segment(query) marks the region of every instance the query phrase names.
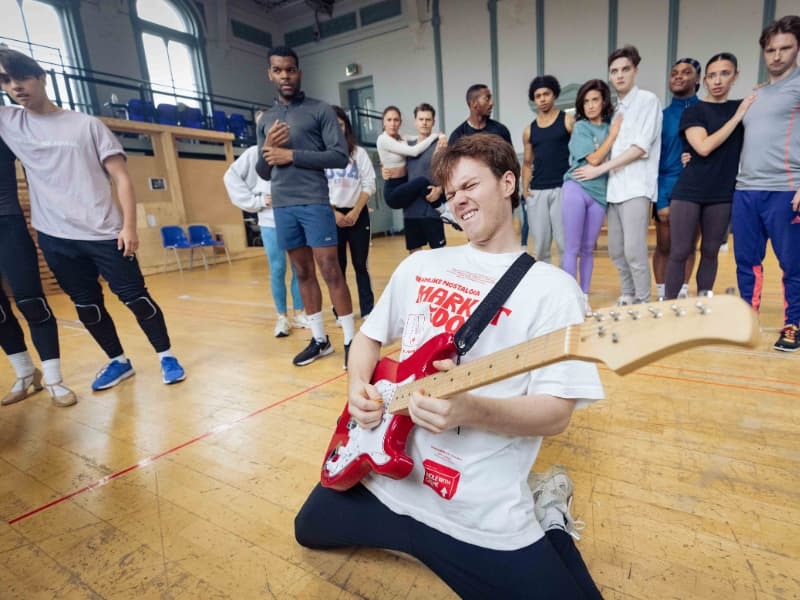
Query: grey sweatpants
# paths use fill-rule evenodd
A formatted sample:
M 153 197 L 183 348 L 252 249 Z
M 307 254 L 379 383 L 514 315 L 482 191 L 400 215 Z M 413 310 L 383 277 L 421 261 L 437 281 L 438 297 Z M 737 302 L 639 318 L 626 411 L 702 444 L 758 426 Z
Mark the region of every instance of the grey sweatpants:
M 635 300 L 648 301 L 650 297 L 651 285 L 650 265 L 648 258 L 647 233 L 651 210 L 651 200 L 646 197 L 636 197 L 620 203 L 609 203 L 607 215 L 608 231 L 608 245 L 610 258 L 619 272 L 622 295 L 632 296 Z
M 558 251 L 559 264 L 563 259 L 564 239 L 562 208 L 562 187 L 557 188 L 529 190 L 526 199 L 527 214 L 529 226 L 534 242 L 534 256 L 537 260 L 552 263 L 551 248 L 552 242 L 555 241 Z

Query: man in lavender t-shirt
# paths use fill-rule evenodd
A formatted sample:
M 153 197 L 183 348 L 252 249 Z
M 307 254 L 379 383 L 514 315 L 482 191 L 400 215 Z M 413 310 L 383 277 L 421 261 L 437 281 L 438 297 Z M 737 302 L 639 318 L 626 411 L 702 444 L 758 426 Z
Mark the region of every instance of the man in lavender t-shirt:
M 59 284 L 75 304 L 79 318 L 110 359 L 94 380 L 91 388 L 96 391 L 110 388 L 134 374 L 131 362 L 125 355 L 114 324 L 105 307 L 98 276 L 102 275 L 112 290 L 132 312 L 158 354 L 164 383 L 175 383 L 185 378 L 185 372 L 173 355 L 163 313 L 147 290 L 135 254 L 139 244 L 136 229 L 136 202 L 124 152 L 119 142 L 100 120 L 84 114 L 60 109 L 47 98 L 45 72 L 37 62 L 22 53 L 3 48 L 0 52 L 0 86 L 19 106 L 0 107 L 0 134 L 25 167 L 30 190 L 32 226 L 37 230 L 40 249 Z M 119 204 L 112 198 L 109 177 L 116 187 Z

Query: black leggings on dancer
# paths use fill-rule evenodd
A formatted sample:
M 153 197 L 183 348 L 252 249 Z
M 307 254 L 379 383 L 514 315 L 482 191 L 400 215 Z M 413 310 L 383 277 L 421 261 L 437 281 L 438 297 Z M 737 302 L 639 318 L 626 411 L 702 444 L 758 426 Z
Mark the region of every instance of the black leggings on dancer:
M 78 317 L 110 359 L 124 354 L 113 320 L 105 308 L 102 288 L 98 280 L 100 275 L 107 281 L 110 288 L 133 313 L 156 352 L 170 350 L 170 342 L 163 313 L 147 291 L 144 279 L 135 256 L 124 257 L 122 251 L 117 248 L 117 240 L 84 241 L 58 238 L 39 232 L 39 245 L 60 286 L 70 297 L 76 307 Z
M 478 599 L 491 598 L 531 598 L 569 600 L 601 597 L 571 537 L 564 531 L 552 530 L 534 544 L 514 551 L 491 550 L 459 541 L 408 516 L 399 515 L 391 511 L 360 484 L 347 491 L 339 492 L 317 485 L 295 519 L 295 537 L 301 545 L 315 549 L 329 549 L 347 547 L 367 547 L 388 549 L 410 554 L 425 564 L 461 597 Z
M 374 303 L 374 295 L 371 285 L 371 281 L 367 265 L 371 236 L 369 212 L 367 206 L 363 206 L 355 223 L 349 227 L 337 227 L 338 239 L 338 258 L 342 273 L 346 273 L 347 263 L 347 246 L 349 245 L 351 259 L 355 272 L 360 307 L 362 318 L 371 313 Z M 351 209 L 335 209 L 339 212 L 345 214 L 349 213 Z
M 396 182 L 400 181 L 402 183 L 394 183 L 386 189 L 384 191 L 386 203 L 392 208 L 399 209 L 404 209 L 411 205 L 417 198 L 426 196 L 428 193 L 428 187 L 434 185 L 431 181 L 424 177 L 418 177 L 409 181 L 395 180 L 388 181 Z M 432 205 L 435 207 L 443 202 L 438 202 Z
M 685 277 L 685 265 L 689 256 L 694 250 L 694 234 L 699 224 L 701 235 L 701 257 L 696 277 L 698 292 L 712 291 L 717 274 L 719 249 L 726 238 L 731 216 L 731 203 L 704 204 L 673 199 L 670 205 L 670 225 L 671 243 L 665 283 L 667 300 L 676 298 Z
M 24 217 L 20 215 L 0 215 L 0 272 L 7 280 L 19 312 L 24 316 L 28 323 L 33 343 L 42 361 L 56 359 L 60 357 L 57 323 L 44 295 L 40 278 L 38 260 L 35 246 L 28 230 Z M 16 354 L 27 350 L 22 330 L 17 319 L 11 310 L 9 299 L 0 287 L 0 346 L 7 355 Z

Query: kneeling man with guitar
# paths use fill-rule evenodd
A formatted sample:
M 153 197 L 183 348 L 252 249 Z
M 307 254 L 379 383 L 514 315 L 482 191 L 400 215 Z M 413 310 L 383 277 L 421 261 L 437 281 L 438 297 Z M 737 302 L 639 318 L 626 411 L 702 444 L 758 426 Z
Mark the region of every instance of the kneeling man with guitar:
M 759 337 L 754 313 L 739 298 L 727 297 L 615 309 L 584 321 L 583 295 L 574 278 L 556 267 L 521 254 L 512 212 L 519 201 L 519 164 L 512 146 L 496 135 L 478 134 L 462 138 L 435 157 L 433 179 L 443 183 L 449 207 L 469 239 L 469 244 L 413 253 L 398 266 L 377 304 L 351 343 L 348 400 L 324 459 L 321 479 L 294 520 L 297 542 L 309 548 L 375 547 L 408 553 L 426 565 L 463 598 L 601 598 L 574 543 L 575 525 L 569 512 L 573 486 L 563 469 L 528 484 L 529 473 L 545 436 L 558 434 L 568 426 L 573 410 L 604 397 L 595 362 L 603 362 L 617 372 L 629 371 L 672 350 L 708 342 L 751 344 Z M 381 347 L 401 339 L 400 362 L 380 357 Z
M 410 474 L 400 479 L 371 474 L 346 492 L 317 486 L 296 519 L 296 537 L 301 544 L 312 548 L 367 546 L 403 551 L 421 560 L 462 597 L 489 598 L 529 597 L 552 588 L 552 598 L 600 597 L 565 527 L 544 532 L 534 516 L 534 504 L 527 478 L 544 436 L 563 432 L 576 405 L 604 397 L 595 364 L 565 360 L 444 399 L 427 395 L 421 380 L 408 402 L 408 413 L 415 426 L 408 435 L 405 450 L 414 463 Z M 372 382 L 382 345 L 402 338 L 401 360 L 409 362 L 424 343 L 438 334 L 453 334 L 521 253 L 512 212 L 518 201 L 519 164 L 513 147 L 496 135 L 481 134 L 465 137 L 444 151 L 435 166 L 435 180 L 443 182 L 450 207 L 470 241 L 467 245 L 413 253 L 398 266 L 378 303 L 353 341 L 349 357 L 349 413 L 358 428 L 373 430 L 384 418 L 384 397 Z M 544 262 L 532 266 L 461 361 L 463 368 L 477 358 L 584 320 L 583 296 L 573 277 Z M 450 369 L 455 363 L 444 357 L 433 361 L 433 371 Z

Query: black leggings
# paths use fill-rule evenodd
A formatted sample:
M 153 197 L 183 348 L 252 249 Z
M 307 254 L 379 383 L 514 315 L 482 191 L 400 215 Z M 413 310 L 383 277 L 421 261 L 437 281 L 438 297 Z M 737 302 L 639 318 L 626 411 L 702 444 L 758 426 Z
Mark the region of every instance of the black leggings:
M 670 204 L 670 251 L 665 280 L 666 287 L 665 292 L 667 300 L 676 298 L 685 277 L 685 265 L 689 256 L 694 250 L 693 244 L 695 232 L 699 224 L 701 235 L 701 257 L 696 277 L 698 291 L 712 291 L 717 274 L 719 249 L 726 238 L 731 216 L 731 202 L 704 204 L 673 199 Z
M 36 249 L 22 215 L 0 216 L 0 274 L 6 278 L 18 308 L 28 322 L 32 340 L 42 361 L 60 358 L 57 322 L 46 300 L 41 283 Z M 9 299 L 0 287 L 0 346 L 7 355 L 19 353 L 27 350 L 22 330 L 17 319 L 11 310 Z
M 338 241 L 338 258 L 342 273 L 346 274 L 347 262 L 347 246 L 350 246 L 350 256 L 355 272 L 361 314 L 363 318 L 371 312 L 374 304 L 374 297 L 367 265 L 371 237 L 370 222 L 368 207 L 364 205 L 354 225 L 345 228 L 337 227 Z M 337 209 L 339 213 L 347 214 L 351 209 Z
M 388 191 L 384 190 L 386 203 L 392 208 L 401 209 L 408 208 L 415 200 L 428 194 L 428 187 L 433 185 L 431 181 L 425 177 L 417 177 L 411 180 L 403 182 L 399 184 L 393 184 Z M 440 201 L 431 205 L 435 207 L 443 203 L 441 199 Z M 390 180 L 393 181 L 403 181 L 401 180 Z
M 392 512 L 360 484 L 345 492 L 339 492 L 317 485 L 295 518 L 295 537 L 301 545 L 315 549 L 327 549 L 363 546 L 399 551 L 412 555 L 426 565 L 462 598 L 531 598 L 568 600 L 601 597 L 571 537 L 564 531 L 552 530 L 534 544 L 514 551 L 491 550 L 457 540 L 412 518 Z
M 170 350 L 170 342 L 163 313 L 147 291 L 144 279 L 135 256 L 124 257 L 122 251 L 117 248 L 117 240 L 82 241 L 58 238 L 39 232 L 39 245 L 59 284 L 76 306 L 78 317 L 110 359 L 124 353 L 113 321 L 105 307 L 102 288 L 98 280 L 100 275 L 107 281 L 110 288 L 133 313 L 156 352 Z

